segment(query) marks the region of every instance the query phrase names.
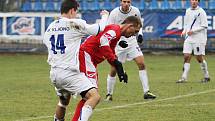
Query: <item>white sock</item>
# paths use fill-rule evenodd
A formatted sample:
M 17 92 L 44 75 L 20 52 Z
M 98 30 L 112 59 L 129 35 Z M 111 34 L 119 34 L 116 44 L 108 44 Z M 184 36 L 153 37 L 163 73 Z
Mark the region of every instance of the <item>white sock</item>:
M 92 114 L 93 111 L 91 106 L 89 105 L 84 105 L 82 108 L 81 113 L 79 119 L 79 121 L 88 121 L 88 120 Z
M 114 88 L 116 81 L 116 77 L 112 77 L 109 75 L 108 74 L 107 81 L 107 93 L 112 95 L 113 93 Z
M 63 119 L 57 119 L 56 117 L 56 113 L 54 116 L 54 121 L 64 121 L 64 117 Z
M 139 70 L 139 76 L 143 89 L 143 90 L 145 94 L 148 90 L 149 92 L 148 78 L 146 70 Z
M 182 78 L 187 79 L 190 68 L 190 63 L 184 63 L 183 70 Z
M 206 78 L 209 78 L 209 74 L 208 70 L 207 63 L 204 59 L 202 63 L 200 63 L 200 65 L 202 70 L 204 74 L 205 79 Z

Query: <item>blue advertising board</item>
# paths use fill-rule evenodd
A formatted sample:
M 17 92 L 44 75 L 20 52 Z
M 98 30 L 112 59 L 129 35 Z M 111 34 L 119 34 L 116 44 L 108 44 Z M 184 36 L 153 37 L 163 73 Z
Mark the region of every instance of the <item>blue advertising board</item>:
M 41 35 L 41 17 L 7 17 L 6 22 L 7 20 L 7 29 L 6 34 L 9 35 Z
M 0 17 L 0 35 L 4 34 L 3 33 L 3 17 Z

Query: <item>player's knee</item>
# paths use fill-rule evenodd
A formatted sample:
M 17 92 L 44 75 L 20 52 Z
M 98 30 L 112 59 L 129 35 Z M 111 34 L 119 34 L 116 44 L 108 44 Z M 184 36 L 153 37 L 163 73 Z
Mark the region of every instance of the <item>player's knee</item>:
M 69 103 L 64 103 L 66 102 L 59 101 L 57 105 L 62 108 L 65 108 L 66 110 L 66 106 L 67 107 Z
M 185 55 L 184 57 L 184 61 L 185 63 L 189 63 L 191 58 L 189 55 Z
M 92 97 L 94 98 L 94 99 L 97 103 L 101 101 L 101 97 L 98 93 Z
M 111 68 L 110 74 L 108 74 L 112 77 L 115 77 L 116 76 L 116 72 L 115 68 Z
M 70 99 L 70 95 L 64 95 L 59 97 L 60 99 L 60 100 L 58 104 L 60 107 L 66 107 L 69 103 Z M 59 105 L 59 103 L 60 103 L 60 104 Z
M 145 70 L 145 68 L 146 68 L 144 63 L 137 63 L 139 70 Z
M 203 58 L 201 56 L 197 56 L 196 58 L 199 63 L 202 63 L 203 62 Z

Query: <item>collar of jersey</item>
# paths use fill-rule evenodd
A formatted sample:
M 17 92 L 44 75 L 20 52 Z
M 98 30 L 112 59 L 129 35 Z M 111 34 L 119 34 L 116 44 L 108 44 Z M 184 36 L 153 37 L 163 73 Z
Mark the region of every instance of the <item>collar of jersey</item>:
M 191 10 L 195 10 L 199 9 L 199 6 L 197 6 L 197 7 L 193 9 L 192 7 Z
M 132 8 L 130 5 L 129 10 L 130 11 L 126 12 L 122 11 L 122 7 L 120 5 L 119 10 L 120 12 L 124 14 L 126 14 L 130 12 Z

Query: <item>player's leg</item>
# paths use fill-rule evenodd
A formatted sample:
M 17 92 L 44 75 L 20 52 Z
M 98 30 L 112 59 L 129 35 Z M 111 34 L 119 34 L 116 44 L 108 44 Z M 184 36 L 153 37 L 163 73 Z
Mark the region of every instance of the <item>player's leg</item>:
M 79 120 L 81 110 L 84 105 L 86 101 L 87 100 L 81 99 L 78 103 L 76 107 L 76 109 L 74 115 L 71 120 L 72 121 L 78 121 L 78 118 Z
M 54 117 L 54 121 L 64 121 L 65 113 L 66 113 L 66 109 L 69 103 L 71 95 L 70 97 L 70 95 L 67 91 L 67 93 L 63 92 L 64 93 L 61 93 L 59 97 L 59 101 L 56 107 L 55 116 Z
M 52 83 L 55 87 L 56 93 L 59 98 L 59 101 L 56 107 L 54 118 L 54 121 L 64 121 L 65 114 L 67 105 L 69 104 L 70 98 L 71 96 L 69 92 L 65 90 L 62 86 L 62 83 L 65 82 L 61 80 L 61 77 L 66 77 L 65 73 L 63 72 L 66 70 L 55 68 L 51 68 L 50 74 L 50 78 L 52 82 Z
M 156 95 L 152 94 L 149 90 L 148 78 L 146 68 L 144 62 L 144 57 L 142 54 L 141 56 L 135 57 L 134 60 L 136 63 L 139 69 L 139 76 L 143 89 L 144 95 L 144 99 L 155 99 L 156 97 Z
M 97 75 L 96 65 L 94 65 L 89 54 L 85 52 L 80 50 L 79 53 L 80 69 L 81 72 L 85 73 L 85 74 L 91 82 L 97 89 L 98 87 L 98 76 L 97 78 L 98 73 Z M 72 119 L 72 121 L 78 121 L 78 120 L 80 116 L 81 110 L 83 107 L 86 101 L 86 99 L 81 99 L 83 100 L 80 100 L 76 108 L 74 115 Z
M 191 57 L 192 49 L 193 49 L 192 44 L 188 43 L 184 43 L 183 49 L 184 57 L 183 72 L 181 78 L 177 81 L 175 82 L 178 83 L 182 83 L 187 81 L 188 74 L 190 69 L 190 63 L 191 59 L 192 55 Z
M 79 121 L 88 121 L 88 120 L 92 114 L 93 110 L 99 102 L 101 98 L 99 94 L 98 93 L 97 89 L 96 88 L 92 88 L 89 90 L 85 91 L 81 93 L 81 96 L 87 99 L 82 108 L 81 113 L 79 119 Z
M 79 109 L 80 108 L 79 110 L 81 110 L 78 115 L 80 115 L 78 120 L 81 121 L 88 121 L 88 120 L 92 114 L 93 110 L 98 103 L 99 103 L 100 99 L 100 95 L 99 95 L 97 90 L 96 88 L 89 79 L 88 76 L 87 78 L 83 72 L 83 75 L 81 75 L 75 79 L 78 81 L 75 82 L 76 84 L 77 89 L 76 90 L 81 93 L 79 94 L 83 97 L 82 98 L 86 100 L 86 102 L 83 101 L 81 105 L 80 103 Z
M 194 54 L 196 55 L 196 58 L 200 65 L 202 71 L 204 75 L 203 81 L 202 79 L 201 82 L 206 82 L 210 81 L 210 79 L 208 69 L 207 63 L 205 59 L 204 60 L 205 50 L 205 45 L 203 44 L 195 44 Z
M 113 94 L 114 88 L 116 81 L 116 72 L 115 67 L 111 66 L 111 70 L 107 77 L 107 94 L 105 100 L 106 101 L 112 101 L 113 100 L 112 96 Z
M 139 71 L 139 76 L 142 86 L 144 94 L 144 99 L 154 99 L 157 97 L 149 91 L 149 89 L 148 78 L 146 69 L 144 61 L 144 57 L 142 52 L 139 46 L 140 45 L 135 44 L 129 48 L 128 53 L 127 60 L 134 60 L 136 63 L 138 67 Z

